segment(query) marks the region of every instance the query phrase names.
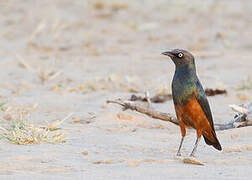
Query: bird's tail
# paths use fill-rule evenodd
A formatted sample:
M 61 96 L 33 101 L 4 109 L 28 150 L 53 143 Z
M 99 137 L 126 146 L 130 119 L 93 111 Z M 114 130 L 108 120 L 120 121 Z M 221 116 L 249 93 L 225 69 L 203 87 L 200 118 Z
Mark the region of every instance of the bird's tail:
M 210 138 L 205 135 L 204 134 L 203 132 L 203 136 L 206 143 L 207 144 L 212 146 L 218 150 L 221 151 L 222 149 L 222 148 L 219 141 L 218 140 L 216 134 L 214 130 L 212 130 L 212 137 L 214 138 Z

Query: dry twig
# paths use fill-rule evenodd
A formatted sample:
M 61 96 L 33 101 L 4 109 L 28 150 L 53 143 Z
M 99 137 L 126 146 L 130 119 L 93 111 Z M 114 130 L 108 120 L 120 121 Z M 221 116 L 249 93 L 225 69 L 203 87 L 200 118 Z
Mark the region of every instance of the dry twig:
M 159 112 L 139 104 L 130 101 L 118 99 L 116 100 L 107 100 L 107 103 L 112 103 L 121 105 L 123 107 L 123 111 L 128 109 L 139 112 L 143 114 L 145 114 L 153 118 L 171 122 L 177 125 L 179 125 L 179 123 L 176 117 L 169 113 L 167 113 Z M 251 104 L 246 107 L 244 107 L 243 106 L 243 111 L 240 111 L 241 107 L 236 105 L 233 109 L 235 109 L 238 114 L 236 114 L 235 118 L 225 124 L 215 124 L 215 129 L 218 130 L 224 130 L 248 126 L 252 126 L 252 104 Z M 246 110 L 245 112 L 244 110 L 245 108 Z
M 116 100 L 108 100 L 107 103 L 113 103 L 118 104 L 122 106 L 123 106 L 123 110 L 125 110 L 129 109 L 134 111 L 134 110 L 141 113 L 145 114 L 153 118 L 171 122 L 177 125 L 178 125 L 178 120 L 172 115 L 168 113 L 166 113 L 158 112 L 154 110 L 149 108 L 143 107 L 133 102 L 129 101 L 123 101 L 120 99 Z

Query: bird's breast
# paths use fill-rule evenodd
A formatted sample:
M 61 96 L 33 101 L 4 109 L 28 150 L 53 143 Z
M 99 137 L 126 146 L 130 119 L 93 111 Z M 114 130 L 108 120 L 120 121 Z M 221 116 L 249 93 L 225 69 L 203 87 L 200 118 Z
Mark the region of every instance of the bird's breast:
M 186 105 L 175 105 L 175 108 L 178 119 L 183 121 L 186 126 L 188 127 L 192 127 L 196 129 L 200 129 L 204 130 L 208 129 L 209 131 L 211 128 L 211 127 L 204 112 L 201 107 L 196 98 L 191 98 Z
M 184 105 L 188 103 L 188 102 L 194 95 L 196 91 L 196 84 L 193 78 L 184 76 L 180 76 L 175 74 L 172 83 L 172 90 L 173 100 L 175 105 L 178 104 Z

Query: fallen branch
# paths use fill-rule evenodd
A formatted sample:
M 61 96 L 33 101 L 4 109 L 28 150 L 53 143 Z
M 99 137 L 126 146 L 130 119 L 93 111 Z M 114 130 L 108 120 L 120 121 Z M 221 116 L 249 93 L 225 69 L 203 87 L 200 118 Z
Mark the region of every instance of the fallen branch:
M 160 94 L 156 95 L 150 98 L 150 102 L 155 103 L 163 103 L 167 101 L 172 99 L 172 95 L 170 94 Z M 147 98 L 145 97 L 140 96 L 136 96 L 134 93 L 129 100 L 132 101 L 138 101 L 147 102 Z
M 111 103 L 118 104 L 122 106 L 124 111 L 130 109 L 130 110 L 139 112 L 143 114 L 145 114 L 153 118 L 161 120 L 166 121 L 179 125 L 179 123 L 176 117 L 169 113 L 167 113 L 159 112 L 151 108 L 143 106 L 134 102 L 125 100 L 118 99 L 116 100 L 107 100 L 107 103 Z M 232 109 L 237 112 L 237 114 L 234 119 L 233 119 L 229 122 L 225 124 L 215 124 L 215 129 L 218 130 L 225 130 L 234 128 L 238 128 L 248 126 L 252 126 L 252 104 L 251 104 L 246 107 L 236 106 L 238 105 L 232 105 Z
M 150 108 L 146 107 L 142 107 L 135 103 L 130 101 L 123 101 L 120 99 L 116 99 L 118 100 L 108 100 L 107 103 L 113 103 L 118 104 L 122 106 L 124 111 L 128 109 L 142 113 L 147 115 L 153 118 L 171 122 L 177 125 L 179 124 L 177 119 L 172 115 L 168 113 L 166 113 L 158 112 Z
M 138 101 L 147 102 L 149 100 L 149 102 L 156 103 L 163 103 L 169 100 L 172 100 L 172 94 L 166 93 L 163 93 L 159 94 L 154 95 L 156 96 L 151 97 L 148 99 L 146 96 L 146 94 L 144 97 L 135 95 L 134 93 L 129 100 L 132 101 Z M 226 90 L 216 89 L 207 88 L 205 91 L 206 95 L 208 96 L 212 96 L 224 94 L 227 94 L 227 91 Z M 147 93 L 148 95 L 148 92 Z
M 224 94 L 227 94 L 227 92 L 224 88 L 224 90 L 219 89 L 215 89 L 207 88 L 205 91 L 206 95 L 208 96 L 212 96 Z

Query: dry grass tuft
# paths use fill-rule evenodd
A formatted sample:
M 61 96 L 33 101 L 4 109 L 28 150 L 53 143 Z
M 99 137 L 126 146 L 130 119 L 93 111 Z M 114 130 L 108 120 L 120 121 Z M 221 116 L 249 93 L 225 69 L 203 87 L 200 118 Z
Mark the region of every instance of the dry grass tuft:
M 2 139 L 5 139 L 14 144 L 22 145 L 31 144 L 53 143 L 64 143 L 66 140 L 63 133 L 59 131 L 62 129 L 57 127 L 62 124 L 65 120 L 69 118 L 72 114 L 69 115 L 63 119 L 59 121 L 56 121 L 45 127 L 39 126 L 35 126 L 35 125 L 31 123 L 30 114 L 28 111 L 20 111 L 16 117 L 11 120 L 6 128 L 0 127 L 0 135 Z
M 40 79 L 42 84 L 45 84 L 45 82 L 52 80 L 61 75 L 62 72 L 61 71 L 57 71 L 55 67 L 55 59 L 52 60 L 50 64 L 49 64 L 45 67 L 42 69 L 36 69 L 29 64 L 29 63 L 25 61 L 23 57 L 16 55 L 18 56 L 16 56 L 19 62 L 18 65 L 23 68 L 26 69 L 34 74 L 36 74 L 39 78 Z
M 40 79 L 43 85 L 46 81 L 47 81 L 51 80 L 55 78 L 61 74 L 61 71 L 56 72 L 54 71 L 40 71 L 38 74 Z

